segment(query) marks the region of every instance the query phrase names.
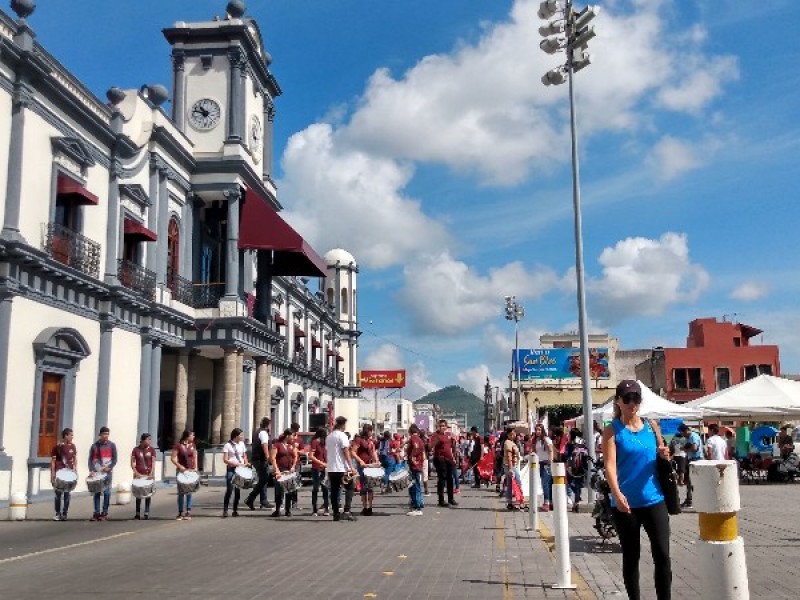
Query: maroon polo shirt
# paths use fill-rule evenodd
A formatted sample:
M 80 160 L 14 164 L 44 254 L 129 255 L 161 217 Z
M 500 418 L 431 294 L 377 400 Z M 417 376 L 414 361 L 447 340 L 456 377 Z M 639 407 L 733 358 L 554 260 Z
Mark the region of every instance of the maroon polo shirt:
M 374 445 L 371 440 L 360 437 L 356 443 L 356 454 L 360 460 L 368 464 L 371 463 L 374 449 Z
M 442 434 L 437 432 L 431 436 L 429 444 L 433 451 L 433 457 L 444 459 L 450 462 L 454 462 L 454 459 L 452 443 L 452 438 L 449 433 Z
M 327 463 L 327 454 L 325 444 L 321 439 L 315 439 L 311 441 L 310 448 L 313 457 L 322 462 Z M 316 471 L 323 471 L 326 469 L 312 462 L 312 469 Z
M 151 447 L 143 448 L 140 446 L 136 446 L 132 451 L 131 456 L 135 462 L 135 469 L 137 473 L 149 476 L 153 476 L 156 453 L 155 449 Z
M 51 457 L 55 459 L 55 470 L 66 468 L 73 470 L 75 470 L 76 457 L 76 446 L 72 443 L 59 443 L 52 448 Z
M 419 472 L 423 471 L 426 452 L 425 445 L 419 435 L 413 434 L 408 441 L 407 446 L 408 463 L 412 471 Z

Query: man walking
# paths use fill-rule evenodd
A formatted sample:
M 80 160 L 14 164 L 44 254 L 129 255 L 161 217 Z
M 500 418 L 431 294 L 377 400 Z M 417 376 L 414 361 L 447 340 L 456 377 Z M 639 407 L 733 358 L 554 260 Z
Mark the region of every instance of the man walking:
M 433 452 L 433 460 L 437 475 L 437 482 L 438 504 L 442 507 L 455 506 L 459 505 L 454 498 L 454 487 L 455 461 L 453 447 L 453 440 L 448 429 L 448 423 L 444 418 L 438 421 L 438 431 L 431 436 L 429 444 Z M 444 501 L 444 492 L 446 486 L 448 502 Z
M 699 434 L 691 429 L 684 423 L 679 427 L 679 431 L 686 440 L 685 448 L 687 459 L 687 468 L 685 478 L 687 492 L 685 500 L 681 505 L 684 508 L 691 508 L 692 504 L 693 486 L 691 482 L 691 463 L 697 460 L 703 459 L 702 441 Z
M 271 419 L 265 416 L 261 420 L 255 443 L 252 446 L 252 464 L 258 476 L 258 482 L 253 488 L 245 500 L 245 503 L 251 511 L 255 510 L 254 504 L 256 497 L 260 497 L 260 502 L 261 508 L 267 508 L 271 507 L 266 498 L 266 490 L 269 474 L 267 463 L 270 454 L 269 447 L 270 440 L 268 431 Z
M 114 443 L 109 440 L 110 431 L 107 426 L 100 427 L 98 440 L 92 446 L 89 453 L 88 466 L 90 472 L 106 473 L 105 486 L 102 491 L 94 494 L 94 512 L 91 521 L 107 521 L 112 484 L 113 470 L 117 462 L 117 449 Z M 102 493 L 103 498 L 102 511 L 100 505 L 100 497 Z
M 478 465 L 483 455 L 483 450 L 481 437 L 477 427 L 472 425 L 470 432 L 471 431 L 472 440 L 469 453 L 469 461 L 472 467 L 473 477 L 473 488 L 480 488 L 480 474 L 478 469 Z
M 410 437 L 407 443 L 406 453 L 412 480 L 409 489 L 411 509 L 407 514 L 410 516 L 422 516 L 422 510 L 424 506 L 422 488 L 422 472 L 424 467 L 426 450 L 425 445 L 419 434 L 419 427 L 415 424 L 411 424 L 409 428 Z
M 330 496 L 334 521 L 356 521 L 356 517 L 350 513 L 355 484 L 354 473 L 350 451 L 350 442 L 344 431 L 347 420 L 343 415 L 335 418 L 334 430 L 326 438 L 327 470 L 331 485 Z M 340 491 L 343 486 L 345 490 L 345 498 L 344 511 L 340 513 Z
M 51 475 L 51 484 L 55 485 L 56 473 L 62 469 L 69 469 L 75 472 L 77 478 L 76 461 L 76 448 L 73 442 L 73 430 L 70 428 L 65 428 L 62 432 L 62 440 L 53 449 L 51 453 L 51 463 L 50 467 Z M 70 503 L 71 492 L 66 490 L 55 489 L 55 515 L 53 520 L 58 521 L 66 521 Z

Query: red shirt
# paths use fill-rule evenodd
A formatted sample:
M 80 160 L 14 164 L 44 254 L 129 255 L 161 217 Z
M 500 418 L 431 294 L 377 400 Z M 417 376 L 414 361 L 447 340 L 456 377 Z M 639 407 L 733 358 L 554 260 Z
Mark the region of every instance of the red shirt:
M 173 451 L 177 451 L 177 462 L 186 469 L 196 469 L 195 460 L 195 444 L 184 444 L 179 442 L 173 447 Z
M 356 455 L 364 462 L 368 464 L 371 463 L 374 451 L 374 444 L 370 439 L 366 439 L 362 437 L 359 437 L 356 443 Z
M 442 434 L 437 432 L 431 436 L 429 443 L 433 451 L 433 458 L 442 458 L 450 462 L 454 462 L 452 439 L 449 433 Z
M 284 471 L 288 471 L 292 465 L 293 457 L 292 445 L 284 441 L 273 442 L 273 446 L 276 451 L 276 463 L 279 470 Z
M 419 472 L 423 471 L 426 452 L 424 443 L 418 434 L 413 434 L 408 441 L 407 446 L 408 463 L 412 471 Z
M 327 462 L 327 454 L 325 444 L 321 439 L 313 439 L 310 445 L 311 454 L 314 458 L 325 463 Z M 320 472 L 326 469 L 317 464 L 312 461 L 312 469 Z
M 75 471 L 76 451 L 76 446 L 72 443 L 58 443 L 53 449 L 50 456 L 55 459 L 55 470 L 57 471 L 63 468 L 68 468 Z
M 154 475 L 154 466 L 156 455 L 155 449 L 151 447 L 143 448 L 140 446 L 136 446 L 132 451 L 131 456 L 135 462 L 135 469 L 138 474 L 150 476 Z

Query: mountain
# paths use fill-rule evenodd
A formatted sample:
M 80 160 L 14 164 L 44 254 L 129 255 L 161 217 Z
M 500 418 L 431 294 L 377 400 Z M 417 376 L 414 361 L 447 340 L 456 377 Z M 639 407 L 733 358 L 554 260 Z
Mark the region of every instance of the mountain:
M 463 413 L 467 413 L 467 424 L 469 428 L 474 425 L 481 429 L 483 428 L 484 404 L 482 399 L 458 386 L 448 386 L 419 398 L 413 403 L 432 404 L 439 405 L 442 411 L 446 413 L 452 412 Z

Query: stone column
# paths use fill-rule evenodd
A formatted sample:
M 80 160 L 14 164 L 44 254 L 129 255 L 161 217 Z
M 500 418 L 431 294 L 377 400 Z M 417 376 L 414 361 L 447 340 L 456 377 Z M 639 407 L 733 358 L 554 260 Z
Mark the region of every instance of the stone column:
M 172 115 L 173 121 L 179 130 L 184 131 L 185 125 L 185 115 L 186 111 L 185 100 L 185 84 L 186 84 L 184 63 L 185 55 L 183 50 L 179 49 L 173 49 L 172 55 L 173 65 L 173 76 L 174 82 L 173 86 Z
M 196 380 L 196 376 L 198 368 L 198 358 L 199 352 L 196 350 L 191 350 L 189 353 L 187 384 L 187 405 L 186 428 L 191 431 L 196 430 L 195 415 L 195 402 Z
M 262 175 L 265 180 L 271 179 L 273 167 L 273 154 L 274 150 L 273 145 L 275 112 L 274 101 L 265 95 L 263 119 L 264 126 L 263 143 Z
M 182 216 L 183 235 L 181 239 L 181 257 L 180 275 L 191 281 L 195 281 L 193 271 L 193 249 L 194 227 L 194 203 L 192 194 L 190 192 L 186 198 Z
M 236 384 L 234 402 L 235 412 L 234 427 L 238 427 L 243 429 L 242 424 L 242 410 L 243 388 L 244 353 L 242 349 L 238 349 L 236 356 L 236 373 L 235 386 Z
M 8 165 L 2 238 L 18 241 L 25 241 L 19 230 L 20 213 L 22 198 L 22 175 L 24 146 L 25 113 L 27 108 L 33 100 L 34 91 L 22 75 L 15 83 L 12 98 L 12 107 L 8 157 Z
M 147 228 L 157 233 L 158 227 L 159 205 L 161 200 L 159 197 L 160 187 L 159 183 L 160 177 L 160 171 L 158 167 L 160 160 L 154 153 L 151 153 L 150 158 L 149 187 L 148 185 L 150 205 L 147 210 L 148 210 Z M 145 244 L 146 250 L 146 268 L 155 273 L 157 268 L 157 244 L 166 244 L 166 240 L 160 239 L 155 243 Z
M 211 441 L 212 445 L 219 445 L 223 440 L 221 433 L 222 429 L 222 418 L 224 402 L 224 367 L 222 359 L 213 360 L 213 388 L 212 399 L 211 422 Z
M 159 176 L 159 198 L 157 232 L 158 242 L 155 244 L 157 248 L 156 278 L 156 282 L 161 285 L 166 285 L 167 279 L 167 261 L 169 213 L 169 195 L 168 191 L 166 170 L 161 170 Z
M 256 358 L 255 390 L 255 394 L 253 410 L 253 430 L 257 430 L 261 419 L 265 416 L 269 416 L 271 365 L 267 359 L 263 357 Z
M 243 106 L 244 94 L 244 78 L 246 63 L 246 56 L 240 47 L 232 47 L 228 49 L 228 55 L 230 67 L 229 105 L 228 116 L 228 134 L 226 142 L 238 142 L 244 139 L 243 130 L 244 104 Z
M 190 358 L 189 351 L 185 349 L 181 349 L 178 354 L 176 363 L 175 382 L 174 408 L 173 417 L 173 440 L 177 442 L 185 429 L 189 428 L 188 421 L 188 394 L 189 362 Z
M 10 329 L 12 314 L 12 296 L 5 296 L 0 299 L 0 471 L 4 453 L 4 428 L 6 412 L 6 402 L 9 397 L 8 388 L 9 346 Z M 0 498 L 4 490 L 0 488 Z
M 95 431 L 99 431 L 100 427 L 108 424 L 110 381 L 111 357 L 114 320 L 106 317 L 100 323 L 100 329 L 101 331 L 98 358 L 98 371 L 96 395 L 95 426 Z
M 239 202 L 241 195 L 239 187 L 224 191 L 224 194 L 227 200 L 227 225 L 225 289 L 225 295 L 227 299 L 235 300 L 238 296 L 239 280 L 239 251 L 238 247 L 239 231 Z
M 224 357 L 223 359 L 224 369 L 223 373 L 224 381 L 223 387 L 224 391 L 222 413 L 222 433 L 223 439 L 227 440 L 232 429 L 236 426 L 235 422 L 236 412 L 236 385 L 237 377 L 236 373 L 237 367 L 237 349 L 229 346 L 224 349 Z
M 240 405 L 241 409 L 240 426 L 246 433 L 246 436 L 252 440 L 255 429 L 249 427 L 253 420 L 251 395 L 253 372 L 255 366 L 253 360 L 246 360 L 243 365 L 242 376 L 242 395 Z
M 149 427 L 148 431 L 153 437 L 154 441 L 158 439 L 159 416 L 159 412 L 161 385 L 161 369 L 162 347 L 161 342 L 154 340 L 152 349 L 151 372 Z
M 301 426 L 301 430 L 308 431 L 308 425 L 309 421 L 308 419 L 309 409 L 308 392 L 308 388 L 305 383 L 303 386 L 303 400 L 300 412 L 299 421 Z
M 284 407 L 284 425 L 283 429 L 288 428 L 291 423 L 291 399 L 289 395 L 289 379 L 285 378 L 283 383 L 284 399 L 283 397 Z
M 141 340 L 140 375 L 139 409 L 138 424 L 138 433 L 140 434 L 147 431 L 149 426 L 150 402 L 151 373 L 152 365 L 152 347 L 150 335 L 142 335 Z

